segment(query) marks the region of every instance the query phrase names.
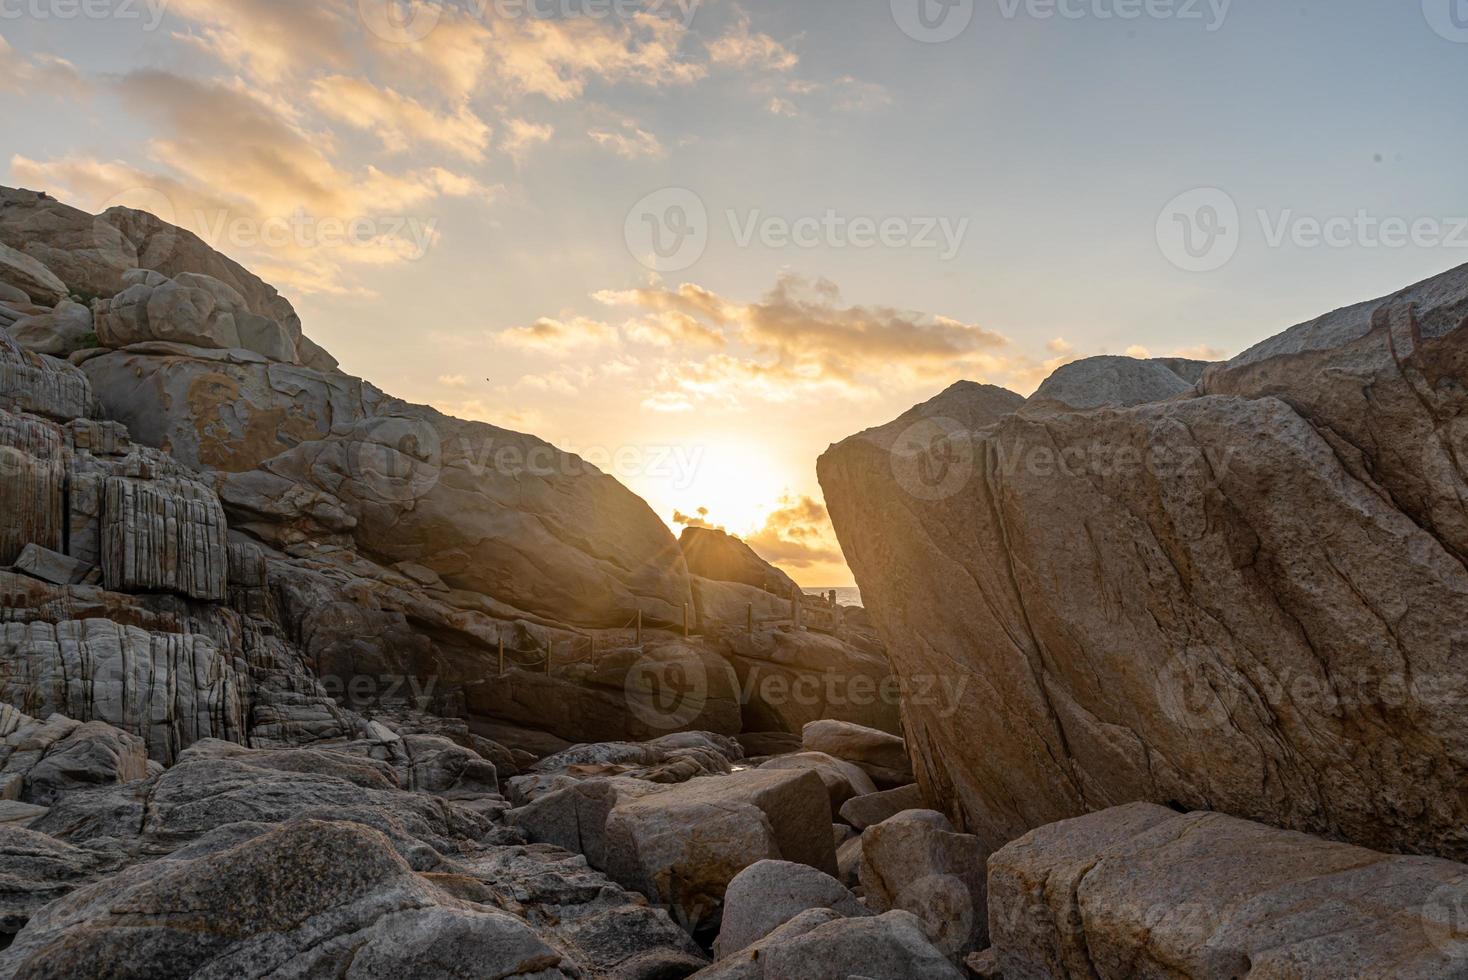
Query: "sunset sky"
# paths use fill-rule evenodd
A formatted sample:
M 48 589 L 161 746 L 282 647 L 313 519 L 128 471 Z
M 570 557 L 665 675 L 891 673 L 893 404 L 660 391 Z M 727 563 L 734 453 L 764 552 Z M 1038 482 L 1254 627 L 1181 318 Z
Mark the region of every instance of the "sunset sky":
M 697 516 L 741 534 L 809 587 L 850 584 L 821 505 L 814 460 L 832 442 L 890 418 L 962 377 L 1030 391 L 1061 362 L 1102 352 L 1227 357 L 1295 322 L 1468 262 L 1468 32 L 1445 13 L 1456 0 L 1060 0 L 958 0 L 956 36 L 935 44 L 904 0 L 536 0 L 545 17 L 526 15 L 527 0 L 487 0 L 389 10 L 378 0 L 85 0 L 4 0 L 0 7 L 1 178 L 93 210 L 124 202 L 188 226 L 277 285 L 297 304 L 309 333 L 354 372 L 395 395 L 540 436 L 602 463 L 668 519 Z M 1203 236 L 1220 229 L 1223 252 L 1178 255 L 1177 201 Z M 1394 220 L 1414 229 L 1402 242 L 1382 230 Z

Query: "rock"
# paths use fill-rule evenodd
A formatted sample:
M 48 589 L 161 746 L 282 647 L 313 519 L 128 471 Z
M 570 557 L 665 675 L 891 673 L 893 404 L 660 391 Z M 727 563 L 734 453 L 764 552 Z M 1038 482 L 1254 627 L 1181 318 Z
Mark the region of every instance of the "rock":
M 0 539 L 0 563 L 12 564 L 32 545 L 53 552 L 64 547 L 63 536 L 66 524 L 64 505 L 67 482 L 64 438 L 60 429 L 31 416 L 14 414 L 0 409 L 0 482 Z M 0 337 L 0 358 L 4 355 L 3 341 Z
M 23 781 L 22 800 L 48 808 L 66 792 L 91 786 L 123 784 L 144 779 L 148 776 L 146 749 L 141 739 L 101 722 L 80 723 L 55 714 L 45 722 L 31 722 L 6 737 L 0 745 L 0 769 L 6 777 L 17 776 Z
M 227 525 L 220 502 L 212 490 L 196 482 L 182 479 L 142 480 L 114 476 L 106 480 L 102 540 L 102 569 L 107 588 L 120 591 L 170 591 L 201 600 L 221 601 L 227 597 Z
M 701 527 L 685 527 L 679 542 L 691 574 L 716 582 L 738 583 L 788 599 L 801 593 L 799 587 L 788 575 L 762 559 L 743 541 L 721 530 Z
M 195 234 L 164 221 L 147 212 L 116 206 L 96 220 L 115 227 L 137 245 L 138 263 L 143 269 L 156 271 L 164 277 L 175 278 L 185 274 L 203 275 L 226 287 L 242 299 L 248 312 L 267 318 L 281 325 L 293 343 L 302 340 L 300 320 L 291 305 L 271 286 L 236 262 L 212 248 Z
M 129 869 L 104 882 L 85 888 L 38 913 L 0 958 L 0 970 L 10 975 L 80 975 L 105 962 L 116 975 L 151 976 L 302 974 L 372 977 L 412 975 L 444 978 L 470 975 L 567 977 L 558 967 L 566 958 L 539 938 L 525 922 L 503 912 L 455 899 L 414 872 L 381 833 L 356 824 L 303 820 L 275 828 L 222 832 L 166 859 Z
M 4 281 L 0 281 L 0 304 L 13 305 L 31 305 L 30 297 L 25 291 Z
M 737 736 L 738 742 L 748 757 L 769 757 L 796 753 L 802 750 L 802 740 L 799 735 L 782 731 L 776 732 L 742 733 Z
M 819 777 L 809 772 L 746 771 L 723 777 L 700 779 L 615 805 L 606 821 L 605 840 L 609 876 L 670 909 L 676 921 L 693 932 L 717 920 L 719 906 L 729 882 L 745 868 L 766 858 L 801 863 L 830 874 L 836 870 L 828 797 Z
M 839 810 L 840 818 L 859 830 L 864 830 L 908 810 L 920 810 L 925 808 L 925 800 L 919 787 L 915 783 L 895 789 L 853 798 L 845 803 Z
M 693 575 L 691 580 L 698 627 L 706 631 L 718 626 L 732 626 L 736 628 L 747 628 L 751 615 L 757 627 L 770 622 L 789 622 L 792 616 L 792 608 L 789 596 L 779 596 L 761 589 L 737 583 L 719 582 Z
M 744 727 L 751 731 L 787 731 L 798 735 L 808 723 L 825 718 L 834 718 L 885 731 L 900 731 L 899 704 L 904 683 L 894 676 L 884 650 L 858 643 L 810 631 L 759 630 L 752 634 L 738 628 L 721 632 L 715 638 L 716 647 L 734 667 L 744 699 L 743 711 Z
M 0 623 L 0 699 L 33 716 L 63 715 L 85 721 L 103 721 L 145 740 L 149 757 L 168 764 L 186 747 L 207 736 L 242 742 L 245 730 L 244 681 L 209 636 L 154 633 L 100 619 L 49 624 Z
M 68 296 L 66 285 L 41 263 L 31 257 L 0 242 L 0 280 L 22 291 L 32 302 L 44 306 L 53 306 Z
M 240 346 L 275 361 L 286 363 L 297 363 L 298 354 L 295 341 L 287 328 L 274 320 L 247 312 L 239 312 L 234 315 Z
M 409 760 L 406 787 L 414 791 L 457 800 L 475 799 L 499 793 L 498 775 L 494 765 L 474 752 L 445 738 L 428 735 L 408 735 L 402 741 Z
M 1166 974 L 1222 980 L 1243 975 L 1336 978 L 1371 976 L 1426 978 L 1468 976 L 1468 949 L 1461 936 L 1461 907 L 1468 881 L 1468 867 L 1439 859 L 1387 855 L 1211 813 L 1184 814 L 1140 802 L 1044 827 L 997 852 L 990 860 L 990 920 L 998 961 L 1006 980 L 1070 977 L 1125 978 Z
M 22 347 L 34 353 L 64 358 L 77 351 L 96 346 L 97 340 L 93 328 L 93 315 L 88 307 L 63 299 L 52 312 L 21 318 L 8 328 L 12 338 Z
M 42 806 L 11 800 L 0 800 L 0 829 L 27 829 L 49 813 L 49 808 Z
M 833 812 L 839 811 L 842 805 L 852 798 L 877 792 L 876 787 L 861 769 L 854 765 L 820 752 L 806 752 L 776 758 L 763 763 L 760 768 L 764 770 L 808 770 L 816 772 L 820 776 L 828 791 Z
M 1075 410 L 1086 410 L 1104 407 L 1128 407 L 1166 400 L 1191 392 L 1195 382 L 1187 381 L 1163 362 L 1116 356 L 1104 356 L 1084 359 L 1062 366 L 1044 382 L 1027 403 L 1027 411 L 1048 405 Z
M 867 905 L 878 913 L 896 908 L 915 914 L 923 923 L 932 942 L 947 955 L 958 956 L 986 946 L 988 938 L 986 891 L 986 849 L 976 837 L 955 833 L 947 819 L 934 811 L 907 811 L 863 831 L 860 879 Z
M 13 570 L 45 582 L 60 585 L 81 584 L 96 567 L 31 543 L 24 547 L 12 566 Z
M 847 722 L 825 719 L 807 724 L 803 730 L 803 745 L 806 751 L 824 753 L 854 764 L 862 769 L 880 786 L 891 788 L 904 786 L 914 781 L 904 739 L 900 737 Z
M 28 412 L 51 419 L 67 421 L 89 415 L 92 403 L 92 390 L 85 375 L 68 363 L 24 350 L 4 330 L 0 330 L 0 410 L 11 412 Z
M 38 910 L 80 886 L 94 880 L 102 874 L 115 869 L 117 861 L 94 852 L 78 848 L 8 822 L 0 813 L 0 937 L 7 946 L 13 937 Z M 44 808 L 34 807 L 42 815 L 46 812 Z
M 977 980 L 1004 980 L 1002 970 L 1000 966 L 997 951 L 991 948 L 982 952 L 972 954 L 965 959 L 965 966 L 971 976 Z
M 934 800 L 993 850 L 1042 824 L 1137 800 L 1219 811 L 1385 850 L 1468 857 L 1468 801 L 1456 791 L 1468 769 L 1468 732 L 1462 724 L 1462 655 L 1468 630 L 1468 516 L 1461 458 L 1468 392 L 1456 379 L 1468 376 L 1467 266 L 1385 299 L 1309 323 L 1206 373 L 1195 396 L 1105 411 L 998 414 L 968 438 L 932 439 L 900 454 L 859 435 L 829 450 L 818 467 L 834 524 L 899 677 L 932 679 L 936 697 L 908 696 L 903 708 L 916 775 Z
M 122 289 L 124 274 L 138 266 L 138 252 L 132 241 L 103 220 L 37 192 L 0 187 L 0 241 L 42 263 L 66 285 L 66 289 L 88 296 L 109 297 Z
M 765 860 L 749 866 L 732 880 L 725 895 L 721 929 L 715 947 L 715 958 L 722 959 L 742 950 L 763 938 L 801 913 L 813 909 L 830 909 L 845 917 L 859 917 L 871 914 L 841 882 L 809 866 L 782 861 Z
M 838 879 L 849 888 L 856 888 L 860 886 L 860 869 L 862 861 L 862 843 L 859 835 L 842 843 L 837 849 Z
M 606 827 L 611 813 L 619 804 L 665 791 L 665 786 L 625 777 L 589 779 L 543 793 L 506 814 L 507 824 L 524 830 L 531 841 L 553 844 L 573 853 L 584 855 L 593 868 L 606 869 L 613 867 L 613 860 L 607 850 Z
M 870 980 L 963 980 L 963 974 L 926 940 L 920 923 L 908 913 L 897 911 L 874 917 L 832 919 L 835 913 L 816 911 L 805 913 L 760 943 L 695 975 L 700 980 L 848 980 L 855 976 Z

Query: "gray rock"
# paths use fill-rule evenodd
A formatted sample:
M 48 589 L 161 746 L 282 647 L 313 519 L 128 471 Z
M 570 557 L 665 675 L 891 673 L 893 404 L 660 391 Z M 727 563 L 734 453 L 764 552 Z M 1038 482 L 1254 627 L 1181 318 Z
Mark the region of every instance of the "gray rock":
M 760 765 L 761 770 L 808 770 L 816 772 L 826 786 L 829 794 L 832 811 L 837 812 L 849 799 L 877 792 L 877 788 L 865 772 L 853 764 L 819 752 L 804 752 L 775 758 Z
M 698 980 L 848 980 L 855 976 L 871 980 L 963 980 L 963 974 L 926 940 L 921 924 L 907 912 L 893 911 L 880 916 L 861 918 L 841 918 L 830 912 L 812 911 L 802 915 L 754 946 L 695 975 Z
M 124 274 L 138 265 L 138 253 L 132 242 L 115 228 L 85 212 L 61 203 L 43 193 L 0 187 L 0 241 L 41 262 L 72 290 L 95 296 L 109 297 L 122 288 Z
M 903 786 L 914 782 L 905 742 L 901 737 L 848 722 L 828 719 L 823 719 L 806 725 L 803 731 L 803 748 L 809 752 L 821 752 L 854 764 L 861 768 L 880 786 L 891 788 Z
M 88 307 L 63 299 L 52 312 L 19 319 L 8 328 L 13 339 L 22 347 L 35 353 L 64 359 L 73 353 L 96 345 L 92 312 Z
M 12 566 L 14 570 L 42 581 L 58 585 L 73 585 L 82 583 L 96 567 L 31 543 L 24 547 Z
M 1468 891 L 1468 867 L 1439 859 L 1387 855 L 1211 813 L 1182 814 L 1150 804 L 1134 804 L 1043 827 L 995 854 L 990 861 L 990 921 L 999 964 L 1006 980 L 1049 980 L 1056 977 L 1124 978 L 1167 975 L 1226 980 L 1243 975 L 1348 979 L 1376 975 L 1419 980 L 1468 977 L 1468 947 L 1461 932 L 1463 900 Z
M 65 440 L 60 428 L 32 416 L 13 414 L 0 408 L 0 501 L 0 563 L 11 565 L 30 544 L 54 552 L 64 547 L 65 514 L 63 507 L 67 482 Z M 0 359 L 4 356 L 3 341 L 0 337 Z
M 106 481 L 102 541 L 102 566 L 106 587 L 120 591 L 170 591 L 201 600 L 221 601 L 227 597 L 227 525 L 220 502 L 211 489 L 194 481 L 181 479 L 143 480 L 114 476 Z
M 845 917 L 859 917 L 871 914 L 846 887 L 828 875 L 809 866 L 782 861 L 765 860 L 746 868 L 730 882 L 725 896 L 721 929 L 715 947 L 716 958 L 723 959 L 757 942 L 800 914 L 812 909 L 830 909 Z
M 867 905 L 878 913 L 897 908 L 914 914 L 923 924 L 932 943 L 949 956 L 959 957 L 987 946 L 986 849 L 976 837 L 955 833 L 947 818 L 933 811 L 908 811 L 866 829 L 862 835 L 860 879 Z
M 1163 362 L 1116 356 L 1100 356 L 1081 360 L 1062 366 L 1044 382 L 1027 403 L 1026 410 L 1031 411 L 1048 406 L 1076 410 L 1087 410 L 1105 407 L 1123 408 L 1166 400 L 1191 392 L 1194 383 L 1186 381 Z
M 0 242 L 0 280 L 18 289 L 27 295 L 31 301 L 43 306 L 53 306 L 69 295 L 66 285 L 39 261 Z
M 839 816 L 858 830 L 863 830 L 906 811 L 925 809 L 925 801 L 920 788 L 913 784 L 895 789 L 853 798 L 843 805 Z
M 0 329 L 0 409 L 12 412 L 28 412 L 51 419 L 67 421 L 89 415 L 92 403 L 92 389 L 85 375 L 68 363 L 24 350 L 6 331 Z

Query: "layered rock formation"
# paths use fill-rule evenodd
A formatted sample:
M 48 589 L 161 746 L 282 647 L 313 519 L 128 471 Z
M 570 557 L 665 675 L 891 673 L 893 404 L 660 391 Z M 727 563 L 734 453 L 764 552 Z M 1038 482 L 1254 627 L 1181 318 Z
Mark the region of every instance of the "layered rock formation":
M 968 387 L 830 449 L 818 467 L 836 529 L 900 676 L 970 681 L 959 700 L 905 703 L 905 720 L 920 782 L 962 825 L 995 849 L 1045 823 L 1136 800 L 1213 810 L 1387 850 L 1468 857 L 1468 803 L 1461 791 L 1468 760 L 1468 670 L 1468 492 L 1463 420 L 1468 414 L 1468 266 L 1395 294 L 1302 325 L 1186 383 L 1191 366 L 1104 361 L 1070 366 L 1026 405 L 1004 391 Z

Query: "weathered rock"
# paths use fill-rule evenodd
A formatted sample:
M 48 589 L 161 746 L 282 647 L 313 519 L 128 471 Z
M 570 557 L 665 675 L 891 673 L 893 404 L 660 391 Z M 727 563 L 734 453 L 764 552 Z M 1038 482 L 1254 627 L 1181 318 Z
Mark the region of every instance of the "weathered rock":
M 1123 409 L 991 416 L 987 426 L 928 439 L 896 454 L 862 436 L 848 440 L 824 455 L 819 472 L 836 529 L 900 676 L 970 681 L 959 699 L 905 705 L 909 749 L 924 789 L 993 849 L 1044 823 L 1139 799 L 1211 809 L 1385 849 L 1468 857 L 1468 800 L 1456 791 L 1468 766 L 1468 730 L 1462 715 L 1464 637 L 1468 637 L 1468 521 L 1462 447 L 1468 408 L 1468 268 L 1407 290 L 1400 298 L 1378 301 L 1301 327 L 1206 373 L 1197 396 Z
M 0 935 L 8 946 L 11 939 L 38 910 L 77 888 L 115 869 L 117 861 L 95 852 L 76 847 L 24 828 L 0 822 Z
M 814 909 L 830 909 L 845 917 L 859 917 L 871 914 L 845 886 L 828 875 L 809 866 L 782 861 L 760 861 L 739 873 L 729 885 L 725 896 L 721 928 L 715 947 L 716 958 L 722 959 L 740 951 L 762 939 L 803 912 Z
M 88 307 L 63 299 L 52 312 L 21 318 L 8 328 L 13 339 L 22 347 L 34 353 L 64 358 L 76 351 L 96 346 L 96 339 L 93 329 L 93 315 Z
M 745 728 L 751 731 L 787 731 L 798 735 L 808 723 L 825 718 L 834 718 L 885 731 L 901 731 L 899 708 L 903 683 L 894 676 L 884 651 L 811 631 L 759 630 L 752 634 L 739 627 L 717 633 L 715 645 L 734 667 L 744 699 L 743 712 Z
M 899 788 L 853 798 L 844 804 L 839 811 L 840 818 L 861 831 L 891 818 L 904 811 L 925 809 L 925 801 L 920 788 L 915 783 Z
M 141 739 L 101 722 L 80 723 L 56 714 L 44 722 L 30 721 L 8 734 L 0 744 L 0 780 L 16 779 L 22 784 L 19 797 L 24 802 L 49 807 L 65 792 L 91 786 L 127 783 L 148 778 L 146 749 Z
M 723 777 L 696 780 L 614 806 L 604 827 L 609 876 L 671 909 L 675 919 L 693 932 L 717 919 L 719 905 L 730 881 L 745 868 L 761 860 L 773 859 L 805 864 L 830 874 L 836 871 L 828 798 L 821 779 L 809 772 L 746 771 Z
M 1166 400 L 1190 392 L 1195 383 L 1186 380 L 1161 361 L 1115 356 L 1101 356 L 1078 361 L 1062 366 L 1042 384 L 1027 403 L 1026 411 L 1047 406 L 1079 410 L 1107 407 L 1128 407 Z
M 817 772 L 825 785 L 830 797 L 832 812 L 838 812 L 843 804 L 853 798 L 877 792 L 877 788 L 860 768 L 850 763 L 819 752 L 805 752 L 775 758 L 760 765 L 761 770 L 807 770 Z
M 665 786 L 625 777 L 589 779 L 541 794 L 505 815 L 508 823 L 525 831 L 530 840 L 559 846 L 571 852 L 584 855 L 592 867 L 609 869 L 613 862 L 607 851 L 606 828 L 611 812 L 621 803 L 666 791 Z
M 68 421 L 88 415 L 92 405 L 92 390 L 85 375 L 68 363 L 25 350 L 4 330 L 0 330 L 0 409 L 12 412 L 26 412 L 61 421 Z
M 0 242 L 0 280 L 24 292 L 32 302 L 44 306 L 54 306 L 67 296 L 68 292 L 65 284 L 41 263 L 35 259 Z
M 803 730 L 803 746 L 807 752 L 821 752 L 854 764 L 862 769 L 880 786 L 891 788 L 907 785 L 914 781 L 905 742 L 901 737 L 848 722 L 825 719 L 807 724 Z
M 746 756 L 763 758 L 796 753 L 802 751 L 802 740 L 800 735 L 783 731 L 778 732 L 760 732 L 742 733 L 736 737 Z
M 1468 977 L 1468 945 L 1461 930 L 1463 901 L 1468 892 L 1468 867 L 1441 859 L 1391 856 L 1210 813 L 1181 814 L 1151 804 L 1134 804 L 1041 828 L 995 854 L 990 861 L 990 922 L 999 964 L 1006 980 L 1048 980 L 1059 977 L 1120 978 L 1167 975 L 1219 980 L 1241 976 L 1340 978 L 1383 976 L 1422 979 Z
M 12 566 L 15 571 L 48 583 L 59 585 L 81 584 L 96 567 L 31 543 L 24 547 Z
M 791 621 L 792 605 L 789 596 L 778 596 L 763 589 L 737 583 L 712 581 L 695 575 L 691 580 L 698 627 L 703 630 L 722 625 L 748 628 L 751 616 L 756 627 L 769 622 Z
M 204 281 L 204 277 L 197 277 L 191 282 L 184 279 L 164 281 L 156 285 L 141 283 L 130 286 L 99 309 L 95 325 L 96 333 L 103 347 L 120 348 L 152 342 L 171 343 L 209 349 L 231 350 L 243 347 L 233 312 L 223 285 Z
M 800 593 L 799 587 L 790 576 L 762 559 L 742 540 L 719 529 L 686 526 L 679 541 L 691 574 L 716 582 L 738 583 L 768 592 L 787 599 Z
M 955 833 L 947 818 L 933 811 L 906 811 L 866 829 L 862 835 L 860 879 L 868 906 L 879 913 L 896 908 L 913 913 L 921 920 L 934 946 L 953 957 L 987 946 L 986 895 L 986 849 L 976 837 Z
M 31 544 L 52 552 L 64 548 L 66 471 L 65 462 L 65 441 L 59 428 L 31 416 L 15 414 L 0 409 L 0 515 L 0 563 L 11 565 Z
M 84 721 L 99 720 L 145 739 L 150 757 L 166 764 L 190 744 L 208 736 L 242 742 L 245 728 L 244 680 L 208 636 L 154 633 L 101 619 L 56 623 L 0 623 L 0 699 L 31 716 L 58 714 Z
M 558 967 L 565 957 L 540 939 L 525 922 L 503 912 L 456 899 L 413 871 L 382 834 L 357 824 L 301 820 L 277 828 L 227 829 L 163 860 L 129 869 L 101 883 L 80 890 L 38 913 L 0 958 L 0 973 L 26 976 L 94 973 L 102 963 L 115 975 L 165 977 L 259 974 L 458 977 L 469 975 L 566 977 Z
M 202 600 L 221 601 L 227 597 L 227 525 L 219 500 L 211 489 L 194 481 L 181 479 L 143 480 L 115 476 L 106 480 L 102 541 L 102 567 L 107 588 L 120 591 L 170 591 Z
M 72 290 L 88 296 L 108 297 L 123 289 L 123 275 L 138 266 L 138 253 L 132 241 L 106 222 L 78 209 L 61 203 L 42 193 L 0 187 L 0 241 L 42 263 Z
M 814 910 L 804 913 L 758 943 L 695 975 L 698 980 L 850 980 L 853 976 L 874 980 L 963 980 L 963 975 L 924 936 L 921 924 L 907 912 L 895 911 L 879 916 L 847 919 L 827 910 Z

